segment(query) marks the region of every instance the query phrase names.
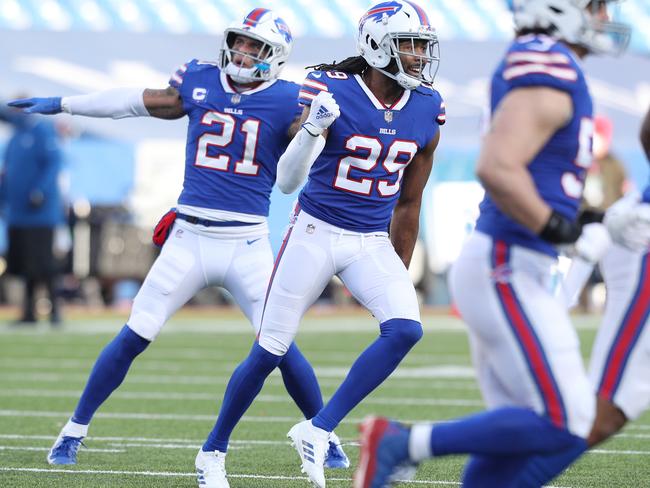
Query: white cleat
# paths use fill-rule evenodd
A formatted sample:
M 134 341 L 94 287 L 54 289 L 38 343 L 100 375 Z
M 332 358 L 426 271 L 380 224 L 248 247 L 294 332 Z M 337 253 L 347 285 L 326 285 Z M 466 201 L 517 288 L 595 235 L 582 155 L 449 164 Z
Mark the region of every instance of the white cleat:
M 225 462 L 226 453 L 218 451 L 212 451 L 206 452 L 200 449 L 196 457 L 195 463 L 198 485 L 201 488 L 230 488 L 229 483 L 226 477 Z
M 313 485 L 318 488 L 326 488 L 326 483 L 324 473 L 324 465 L 326 453 L 328 448 L 329 432 L 312 425 L 311 420 L 305 420 L 293 426 L 290 430 L 287 435 L 292 441 L 292 445 L 297 451 L 301 459 L 302 472 L 306 474 Z

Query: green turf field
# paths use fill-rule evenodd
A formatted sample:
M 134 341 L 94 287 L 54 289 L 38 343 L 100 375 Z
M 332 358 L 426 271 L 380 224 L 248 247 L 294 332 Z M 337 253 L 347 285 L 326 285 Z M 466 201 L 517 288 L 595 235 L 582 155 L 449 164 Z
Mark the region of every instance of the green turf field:
M 194 456 L 211 428 L 229 375 L 251 346 L 252 336 L 248 326 L 240 316 L 229 311 L 197 314 L 183 313 L 169 323 L 157 341 L 135 362 L 126 380 L 95 418 L 76 467 L 49 467 L 44 460 L 48 449 L 74 407 L 97 353 L 122 325 L 124 316 L 69 319 L 63 331 L 51 331 L 45 327 L 23 332 L 0 324 L 0 487 L 194 487 Z M 479 410 L 482 403 L 472 373 L 465 334 L 459 321 L 445 316 L 425 316 L 425 336 L 391 378 L 350 414 L 337 430 L 354 465 L 358 456 L 357 425 L 367 414 L 376 413 L 411 421 L 447 419 Z M 300 473 L 298 458 L 285 437 L 290 426 L 301 418 L 298 410 L 288 398 L 278 374 L 273 375 L 234 433 L 226 464 L 232 488 L 257 487 L 309 487 Z M 552 485 L 564 487 L 650 487 L 650 417 L 648 413 L 614 439 L 588 455 Z M 330 396 L 357 355 L 376 336 L 375 323 L 364 314 L 310 315 L 303 324 L 297 342 L 314 365 L 325 397 Z M 401 486 L 457 486 L 464 458 L 456 457 L 423 464 L 415 481 Z M 585 352 L 592 342 L 597 318 L 577 317 Z M 327 471 L 328 487 L 351 487 L 352 470 Z

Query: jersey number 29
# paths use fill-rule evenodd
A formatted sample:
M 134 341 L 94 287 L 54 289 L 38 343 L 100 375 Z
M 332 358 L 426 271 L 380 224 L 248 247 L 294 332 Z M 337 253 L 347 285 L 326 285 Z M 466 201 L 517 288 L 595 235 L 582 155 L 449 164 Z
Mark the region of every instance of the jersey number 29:
M 366 151 L 367 155 L 363 157 L 349 155 L 340 159 L 334 184 L 334 188 L 362 195 L 370 195 L 375 182 L 374 178 L 366 178 L 354 179 L 350 177 L 350 170 L 355 169 L 367 172 L 372 171 L 378 164 L 384 148 L 379 138 L 359 135 L 355 135 L 347 139 L 345 146 L 349 151 Z M 404 170 L 419 149 L 415 141 L 396 139 L 390 145 L 383 160 L 383 167 L 387 174 L 398 173 L 396 182 L 392 183 L 388 180 L 376 179 L 377 191 L 381 197 L 389 197 L 398 193 Z M 396 161 L 401 156 L 402 161 Z

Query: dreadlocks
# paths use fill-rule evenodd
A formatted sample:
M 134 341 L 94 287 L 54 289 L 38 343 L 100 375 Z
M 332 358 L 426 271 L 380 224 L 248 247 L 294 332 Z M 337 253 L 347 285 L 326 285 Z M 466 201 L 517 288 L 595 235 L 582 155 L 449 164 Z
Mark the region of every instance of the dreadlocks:
M 339 63 L 334 62 L 330 64 L 324 63 L 307 67 L 306 69 L 312 68 L 321 71 L 338 71 L 350 74 L 362 74 L 370 66 L 362 56 L 353 56 L 347 58 Z

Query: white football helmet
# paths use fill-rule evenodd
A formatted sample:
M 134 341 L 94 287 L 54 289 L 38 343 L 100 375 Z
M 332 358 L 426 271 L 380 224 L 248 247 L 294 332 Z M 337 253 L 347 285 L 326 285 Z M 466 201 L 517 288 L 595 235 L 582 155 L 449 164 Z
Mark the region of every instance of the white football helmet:
M 360 18 L 357 42 L 358 52 L 370 65 L 396 81 L 405 89 L 413 90 L 423 83 L 432 83 L 438 68 L 439 60 L 439 45 L 435 30 L 430 24 L 424 10 L 413 2 L 401 0 L 380 2 L 371 8 Z M 414 56 L 420 64 L 414 68 L 404 67 L 400 55 Z M 394 60 L 398 68 L 396 74 L 391 73 L 385 69 Z M 422 55 L 416 50 L 418 41 L 423 41 L 426 47 Z M 409 41 L 409 47 L 400 49 L 400 42 Z
M 293 40 L 291 32 L 286 22 L 270 10 L 263 8 L 256 8 L 249 13 L 241 23 L 237 23 L 225 30 L 222 45 L 219 64 L 220 68 L 236 82 L 241 83 L 249 83 L 257 81 L 267 81 L 277 78 L 291 52 Z M 262 46 L 256 57 L 246 53 L 233 50 L 234 42 L 237 36 L 245 36 L 261 42 Z M 237 53 L 252 57 L 255 63 L 250 69 L 232 63 L 233 55 Z
M 549 29 L 551 35 L 571 44 L 579 45 L 596 54 L 608 54 L 619 55 L 626 49 L 630 39 L 631 28 L 626 24 L 618 22 L 598 20 L 598 11 L 604 5 L 618 0 L 513 0 L 514 16 L 514 22 L 517 29 Z

